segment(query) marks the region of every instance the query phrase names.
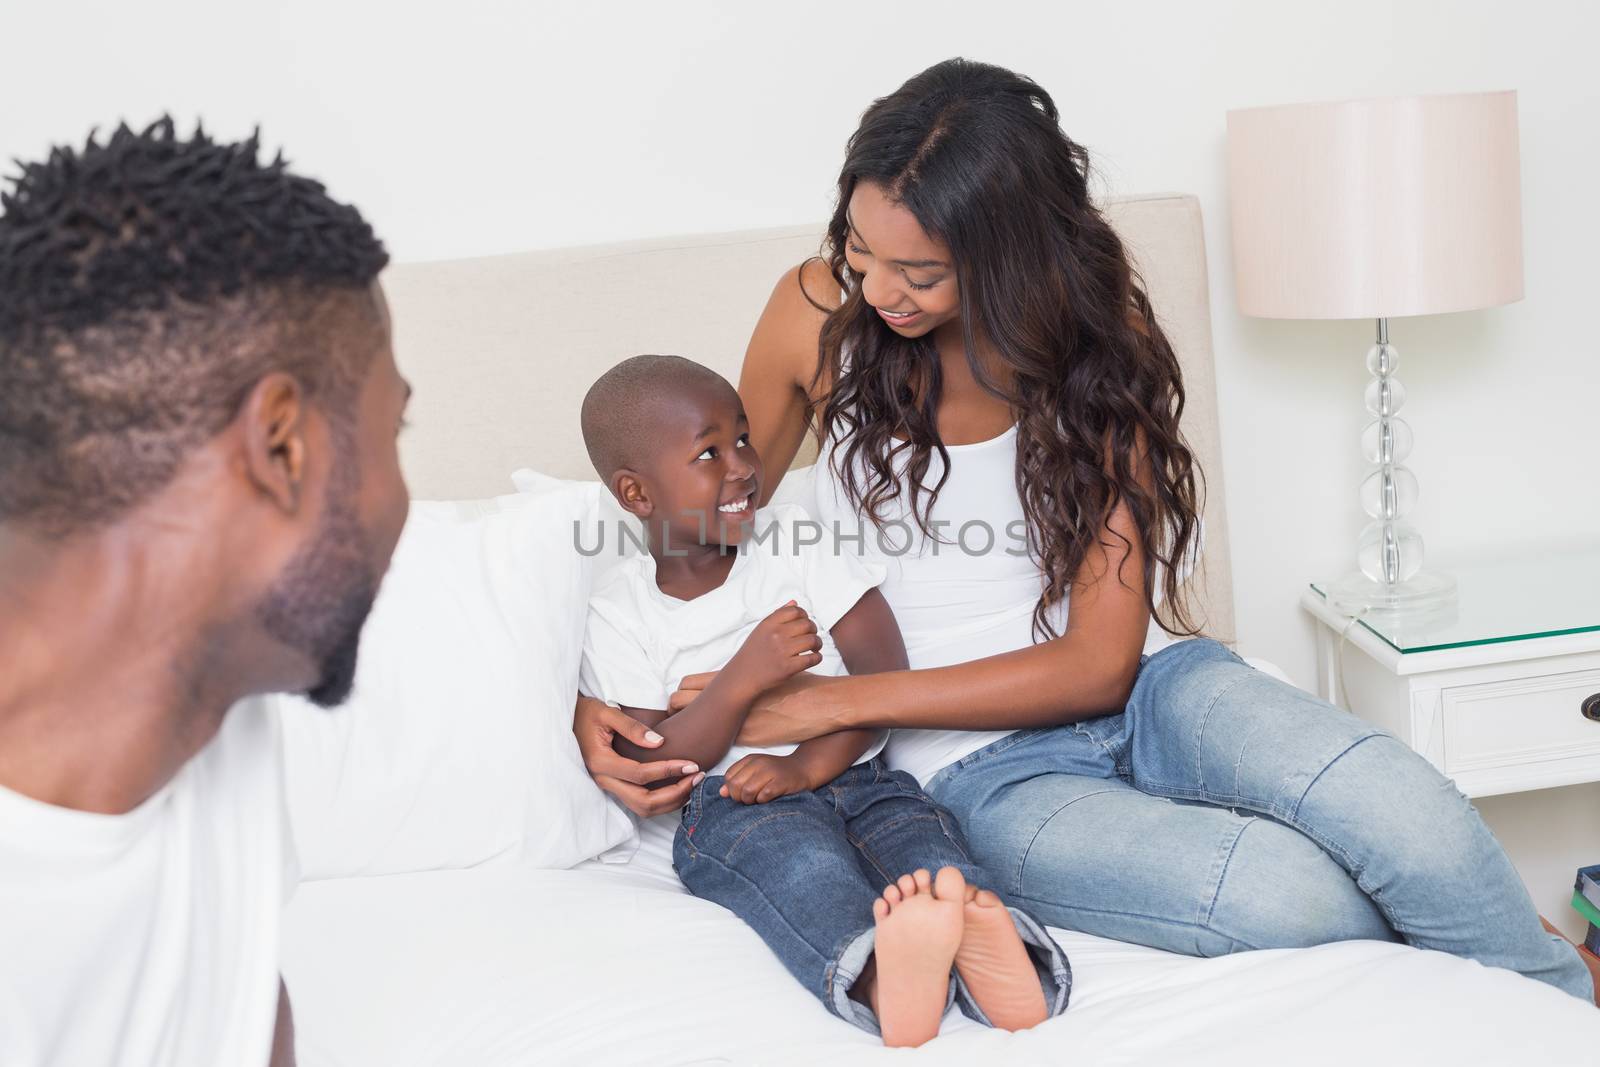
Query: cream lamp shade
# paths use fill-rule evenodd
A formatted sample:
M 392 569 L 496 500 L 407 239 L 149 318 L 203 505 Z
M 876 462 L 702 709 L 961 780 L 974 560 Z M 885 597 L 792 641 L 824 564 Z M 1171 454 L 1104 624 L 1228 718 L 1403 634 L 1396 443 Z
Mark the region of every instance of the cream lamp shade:
M 1462 311 L 1510 303 L 1523 297 L 1517 93 L 1507 91 L 1372 99 L 1240 109 L 1226 114 L 1233 260 L 1239 310 L 1250 316 L 1296 319 L 1386 318 Z
M 1409 519 L 1420 490 L 1417 477 L 1404 463 L 1415 441 L 1409 424 L 1397 415 L 1407 395 L 1395 374 L 1400 354 L 1389 338 L 1389 318 L 1465 311 L 1513 302 L 1523 297 L 1519 143 L 1515 91 L 1370 99 L 1243 109 L 1228 112 L 1228 155 L 1233 256 L 1238 307 L 1246 315 L 1290 319 L 1375 319 L 1376 342 L 1365 361 L 1373 377 L 1363 397 L 1370 420 L 1360 435 L 1363 455 L 1374 466 L 1360 484 L 1359 500 L 1370 521 L 1357 539 L 1356 570 L 1326 587 L 1328 603 L 1356 618 L 1371 612 L 1440 620 L 1455 610 L 1457 585 L 1449 573 L 1423 568 L 1424 541 Z

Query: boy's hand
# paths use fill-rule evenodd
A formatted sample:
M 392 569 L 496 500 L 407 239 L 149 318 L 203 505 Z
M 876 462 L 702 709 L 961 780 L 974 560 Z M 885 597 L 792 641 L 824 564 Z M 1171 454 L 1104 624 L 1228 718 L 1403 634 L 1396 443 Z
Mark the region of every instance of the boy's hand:
M 724 673 L 733 672 L 752 694 L 759 694 L 820 662 L 821 641 L 816 623 L 795 602 L 789 601 L 760 622 L 724 669 Z
M 784 796 L 813 788 L 806 765 L 792 756 L 776 756 L 768 754 L 753 754 L 736 761 L 727 772 L 719 794 L 742 804 L 763 804 Z

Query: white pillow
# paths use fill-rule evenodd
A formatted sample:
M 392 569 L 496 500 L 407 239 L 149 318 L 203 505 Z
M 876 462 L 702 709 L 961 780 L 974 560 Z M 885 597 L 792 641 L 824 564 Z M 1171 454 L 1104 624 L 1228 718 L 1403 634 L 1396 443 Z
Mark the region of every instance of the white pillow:
M 595 515 L 598 485 L 554 484 L 538 492 L 472 502 L 416 502 L 363 635 L 354 692 L 344 707 L 328 712 L 295 697 L 282 697 L 289 805 L 304 880 L 460 868 L 516 859 L 541 867 L 566 868 L 631 837 L 631 823 L 594 785 L 582 765 L 570 726 L 592 568 L 574 545 L 575 529 Z
M 533 495 L 555 492 L 580 492 L 590 495 L 595 505 L 576 519 L 574 542 L 591 567 L 593 580 L 597 582 L 621 560 L 641 552 L 644 541 L 643 526 L 639 519 L 624 510 L 605 486 L 597 480 L 565 480 L 527 467 L 512 472 L 511 481 L 518 494 Z

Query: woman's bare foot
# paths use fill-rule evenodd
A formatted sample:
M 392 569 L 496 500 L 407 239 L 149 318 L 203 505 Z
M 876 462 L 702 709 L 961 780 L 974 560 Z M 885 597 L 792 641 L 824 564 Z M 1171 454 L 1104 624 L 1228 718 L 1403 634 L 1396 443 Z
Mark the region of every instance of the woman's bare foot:
M 1038 976 L 1008 910 L 994 892 L 965 885 L 958 870 L 946 867 L 935 886 L 935 894 L 943 898 L 945 870 L 964 884 L 964 932 L 955 957 L 955 967 L 979 1006 L 995 1027 L 1012 1031 L 1030 1028 L 1045 1020 L 1048 1010 Z
M 885 1046 L 913 1048 L 937 1035 L 946 1004 L 951 966 L 962 938 L 964 906 L 962 893 L 945 896 L 938 893 L 928 871 L 919 870 L 888 887 L 874 905 L 876 928 L 874 956 L 876 968 L 873 998 Z M 942 879 L 950 867 L 939 872 Z

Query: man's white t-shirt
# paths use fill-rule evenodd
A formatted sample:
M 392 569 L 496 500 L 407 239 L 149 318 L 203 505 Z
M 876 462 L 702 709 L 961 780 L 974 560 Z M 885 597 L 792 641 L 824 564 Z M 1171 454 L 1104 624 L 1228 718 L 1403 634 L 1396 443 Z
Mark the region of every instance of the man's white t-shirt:
M 828 677 L 846 674 L 846 668 L 828 632 L 868 591 L 883 582 L 884 570 L 853 555 L 834 552 L 832 542 L 816 543 L 821 529 L 796 505 L 761 508 L 723 585 L 687 602 L 664 594 L 657 585 L 654 559 L 646 553 L 626 559 L 601 579 L 591 594 L 579 686 L 585 694 L 619 706 L 665 710 L 668 698 L 686 675 L 722 670 L 762 620 L 792 599 L 818 624 L 822 659 L 811 671 Z M 735 747 L 707 774 L 722 774 L 737 760 L 757 751 L 787 756 L 796 745 L 762 749 Z M 886 735 L 881 735 L 856 762 L 865 762 L 882 750 Z
M 216 737 L 155 795 L 127 815 L 105 815 L 59 808 L 0 787 L 0 1067 L 133 1065 L 257 1067 L 270 1058 L 278 1002 L 280 915 L 296 880 L 283 788 L 282 755 L 278 719 L 263 701 L 248 700 L 229 710 Z

